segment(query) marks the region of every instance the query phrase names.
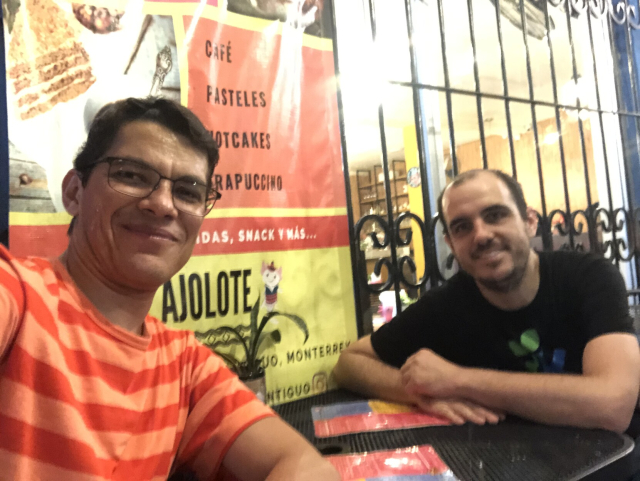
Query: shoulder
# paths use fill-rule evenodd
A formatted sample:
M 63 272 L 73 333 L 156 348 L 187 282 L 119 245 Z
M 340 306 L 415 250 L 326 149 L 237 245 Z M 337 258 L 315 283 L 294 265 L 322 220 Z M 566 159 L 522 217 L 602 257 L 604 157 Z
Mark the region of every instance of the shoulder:
M 563 251 L 555 251 L 549 252 L 546 251 L 538 253 L 541 263 L 545 263 L 557 267 L 565 267 L 588 266 L 592 265 L 609 266 L 613 267 L 613 265 L 606 259 L 603 256 L 589 252 Z
M 613 282 L 624 287 L 624 282 L 619 271 L 611 262 L 600 255 L 592 253 L 588 253 L 564 251 L 557 251 L 555 252 L 543 252 L 538 254 L 540 258 L 541 268 L 550 273 L 552 277 L 561 279 L 576 285 L 581 285 L 587 283 L 608 283 Z
M 463 271 L 460 271 L 447 280 L 442 284 L 431 289 L 424 294 L 420 299 L 420 301 L 433 307 L 441 306 L 450 309 L 452 304 L 460 302 L 462 300 L 468 300 L 472 298 L 469 294 L 476 291 L 477 287 L 473 278 Z
M 4 288 L 15 301 L 20 305 L 24 304 L 27 294 L 27 285 L 30 291 L 34 291 L 42 295 L 53 290 L 48 288 L 52 284 L 57 283 L 55 271 L 50 260 L 36 257 L 20 258 L 13 257 L 7 249 L 0 245 L 0 287 Z

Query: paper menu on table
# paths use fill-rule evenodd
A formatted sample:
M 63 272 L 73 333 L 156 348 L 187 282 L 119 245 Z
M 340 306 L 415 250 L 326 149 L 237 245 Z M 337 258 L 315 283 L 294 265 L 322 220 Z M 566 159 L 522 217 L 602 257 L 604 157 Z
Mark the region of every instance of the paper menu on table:
M 329 456 L 325 459 L 330 461 L 339 472 L 343 481 L 459 481 L 458 479 L 430 445 L 422 445 L 403 449 L 365 453 L 361 454 Z
M 312 407 L 312 416 L 314 424 L 315 436 L 319 438 L 369 431 L 394 430 L 430 426 L 451 424 L 448 419 L 419 412 L 410 406 L 374 400 L 332 404 Z

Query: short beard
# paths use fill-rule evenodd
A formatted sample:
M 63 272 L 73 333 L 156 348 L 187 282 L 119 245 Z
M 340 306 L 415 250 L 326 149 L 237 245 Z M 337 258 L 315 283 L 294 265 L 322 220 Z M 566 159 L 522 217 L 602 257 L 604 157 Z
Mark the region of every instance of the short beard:
M 513 290 L 520 286 L 523 280 L 527 268 L 529 256 L 531 255 L 530 250 L 524 262 L 522 265 L 516 265 L 511 273 L 501 280 L 476 278 L 476 282 L 488 290 L 504 294 Z

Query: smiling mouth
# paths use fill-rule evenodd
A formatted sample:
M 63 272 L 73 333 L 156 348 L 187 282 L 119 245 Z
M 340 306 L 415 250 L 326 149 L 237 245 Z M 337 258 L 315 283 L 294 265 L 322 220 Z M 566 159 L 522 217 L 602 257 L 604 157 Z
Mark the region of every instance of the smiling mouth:
M 475 253 L 473 257 L 477 260 L 484 260 L 491 261 L 497 259 L 500 255 L 504 253 L 504 252 L 503 248 L 499 250 L 494 250 L 486 251 L 478 253 Z
M 170 233 L 164 230 L 145 227 L 131 226 L 124 226 L 124 229 L 133 234 L 142 237 L 153 240 L 169 242 L 174 242 L 178 240 Z

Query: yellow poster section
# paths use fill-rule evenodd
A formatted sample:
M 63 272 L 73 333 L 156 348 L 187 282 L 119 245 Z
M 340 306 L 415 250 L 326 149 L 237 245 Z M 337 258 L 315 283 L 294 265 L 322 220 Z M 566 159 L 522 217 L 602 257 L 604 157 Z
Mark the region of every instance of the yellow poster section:
M 274 404 L 291 401 L 333 388 L 330 373 L 341 351 L 357 338 L 349 247 L 336 248 L 192 257 L 181 271 L 170 282 L 175 305 L 166 285 L 157 292 L 150 313 L 160 319 L 166 318 L 168 327 L 203 332 L 223 326 L 245 325 L 242 332 L 249 337 L 250 313 L 245 311 L 253 306 L 260 295 L 261 304 L 265 296 L 265 286 L 261 273 L 263 262 L 282 269 L 282 277 L 278 287 L 275 311 L 296 315 L 303 319 L 310 334 L 305 343 L 303 332 L 295 323 L 284 317 L 274 317 L 267 324 L 265 332 L 279 330 L 281 339 L 277 344 L 267 340 L 264 348 L 259 354 L 266 369 L 267 403 Z M 244 360 L 244 351 L 236 342 L 231 349 L 223 347 L 223 351 Z M 227 343 L 232 336 L 228 334 L 210 338 Z M 258 318 L 259 322 L 268 311 L 262 306 Z
M 211 331 L 222 326 L 245 326 L 239 329 L 245 336 L 249 337 L 250 311 L 259 295 L 262 303 L 265 297 L 265 286 L 261 273 L 263 262 L 282 269 L 282 279 L 279 285 L 275 310 L 296 315 L 303 319 L 310 335 L 305 343 L 303 331 L 287 318 L 275 316 L 267 325 L 265 333 L 279 330 L 281 340 L 277 344 L 268 339 L 259 353 L 266 371 L 267 399 L 268 404 L 278 404 L 308 396 L 335 387 L 329 375 L 342 350 L 357 338 L 350 254 L 349 247 L 316 249 L 282 252 L 260 252 L 219 256 L 194 256 L 170 282 L 175 305 L 171 305 L 171 296 L 166 286 L 157 291 L 150 314 L 167 321 L 167 327 L 203 332 Z M 187 48 L 200 17 L 227 25 L 264 33 L 269 36 L 282 33 L 282 23 L 238 14 L 202 3 L 160 2 L 146 1 L 143 10 L 147 14 L 173 16 L 180 68 L 181 102 L 187 106 L 189 88 Z M 345 207 L 324 209 L 274 209 L 266 208 L 213 210 L 208 217 L 235 218 L 248 217 L 345 216 Z M 327 51 L 333 51 L 333 40 L 304 34 L 303 47 Z M 244 361 L 243 349 L 237 342 L 220 350 Z M 195 20 L 187 31 L 184 27 L 182 16 L 192 16 Z M 208 340 L 228 342 L 231 336 L 222 337 L 213 335 Z M 258 318 L 258 323 L 268 311 L 262 306 Z M 201 298 L 194 291 L 200 286 L 202 290 Z
M 404 152 L 405 154 L 406 172 L 409 173 L 412 168 L 420 169 L 418 151 L 416 132 L 415 125 L 403 127 Z M 419 277 L 425 272 L 425 262 L 422 233 L 419 226 L 414 222 L 412 222 L 412 238 L 414 258 L 416 266 L 416 271 Z M 413 187 L 407 183 L 407 190 L 409 198 L 409 210 L 421 219 L 425 219 L 422 195 L 422 188 L 420 185 Z

